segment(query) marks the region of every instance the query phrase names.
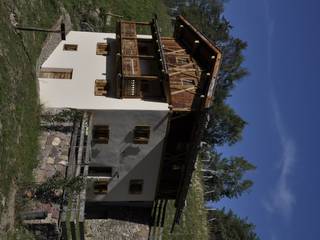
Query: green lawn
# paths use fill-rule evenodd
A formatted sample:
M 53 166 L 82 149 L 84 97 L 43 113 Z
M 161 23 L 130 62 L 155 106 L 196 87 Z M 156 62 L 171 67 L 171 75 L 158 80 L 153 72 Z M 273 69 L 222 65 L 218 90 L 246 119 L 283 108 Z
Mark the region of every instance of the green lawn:
M 192 179 L 192 185 L 188 193 L 187 200 L 187 204 L 183 214 L 181 218 L 180 224 L 175 226 L 174 232 L 171 235 L 170 231 L 175 211 L 175 209 L 173 205 L 173 201 L 168 205 L 167 210 L 165 222 L 163 240 L 205 240 L 209 239 L 209 235 L 207 221 L 207 212 L 204 208 L 203 189 L 202 176 L 200 170 L 200 163 L 198 163 Z

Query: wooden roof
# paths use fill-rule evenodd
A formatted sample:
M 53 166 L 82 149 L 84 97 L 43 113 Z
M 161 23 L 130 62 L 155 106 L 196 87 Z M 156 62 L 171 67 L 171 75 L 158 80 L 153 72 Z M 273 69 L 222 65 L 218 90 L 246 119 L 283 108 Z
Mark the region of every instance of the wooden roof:
M 199 31 L 193 26 L 184 18 L 182 16 L 178 16 L 176 19 L 174 34 L 175 41 L 181 45 L 190 55 L 191 58 L 196 62 L 198 66 L 201 70 L 201 75 L 200 77 L 202 82 L 199 87 L 201 88 L 198 94 L 206 96 L 206 102 L 205 107 L 207 108 L 211 106 L 214 89 L 216 84 L 216 80 L 219 69 L 222 56 L 221 51 L 215 46 Z
M 163 49 L 166 61 L 168 74 L 169 78 L 169 84 L 171 99 L 171 103 L 174 111 L 190 111 L 191 109 L 195 94 L 200 80 L 201 72 L 200 68 L 183 47 L 173 38 L 162 38 Z

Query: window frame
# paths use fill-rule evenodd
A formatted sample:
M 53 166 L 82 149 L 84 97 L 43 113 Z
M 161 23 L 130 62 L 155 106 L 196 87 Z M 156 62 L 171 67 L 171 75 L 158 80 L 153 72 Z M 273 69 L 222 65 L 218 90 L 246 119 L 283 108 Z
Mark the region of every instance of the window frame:
M 129 183 L 129 194 L 134 195 L 139 195 L 143 193 L 144 184 L 144 180 L 142 179 L 131 179 Z M 138 186 L 138 188 L 134 188 L 136 187 Z
M 92 131 L 92 142 L 95 144 L 108 144 L 110 135 L 110 130 L 109 125 L 94 125 Z M 103 136 L 103 133 L 99 133 L 96 131 L 105 131 L 106 136 Z M 101 129 L 104 128 L 106 129 Z M 99 136 L 96 136 L 97 135 Z
M 106 96 L 108 92 L 108 81 L 105 79 L 96 79 L 95 82 L 94 95 L 97 96 Z
M 111 179 L 113 172 L 113 168 L 109 166 L 89 166 L 88 171 L 88 176 L 91 177 L 98 177 L 96 176 L 105 177 L 110 177 Z
M 146 125 L 137 125 L 139 126 L 135 126 L 133 133 L 133 142 L 136 144 L 148 144 L 150 138 L 151 132 L 151 127 Z M 145 136 L 142 135 L 146 134 L 145 135 Z
M 73 76 L 73 69 L 69 68 L 41 68 L 39 74 L 38 78 L 54 79 L 58 79 L 71 80 Z
M 109 44 L 106 42 L 97 42 L 96 47 L 96 55 L 100 55 L 105 56 L 109 54 Z
M 109 181 L 107 180 L 95 180 L 93 183 L 93 188 L 94 194 L 107 194 L 108 192 L 108 187 Z
M 63 50 L 64 51 L 78 51 L 78 44 L 70 44 L 66 43 L 65 45 L 64 43 Z

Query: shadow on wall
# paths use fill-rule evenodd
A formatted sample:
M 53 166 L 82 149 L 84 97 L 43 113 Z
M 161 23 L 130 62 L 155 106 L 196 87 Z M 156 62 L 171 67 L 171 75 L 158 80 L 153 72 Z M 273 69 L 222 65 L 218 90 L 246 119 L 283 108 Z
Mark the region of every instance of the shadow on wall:
M 138 155 L 140 151 L 140 147 L 130 146 L 126 147 L 121 153 L 121 158 L 125 158 L 125 157 Z
M 101 151 L 96 148 L 92 148 L 91 153 L 92 158 L 97 158 L 97 157 L 100 152 Z
M 110 184 L 109 188 L 108 201 L 119 201 L 119 199 L 125 199 L 128 201 L 152 201 L 154 197 L 156 189 L 159 170 L 161 158 L 163 144 L 163 140 L 159 141 L 155 147 L 150 151 L 148 155 L 134 165 L 130 166 L 130 170 L 125 172 L 127 173 L 122 172 L 122 176 L 117 180 L 113 186 Z M 144 179 L 143 194 L 139 195 L 128 195 L 128 191 L 129 183 L 131 179 Z M 96 201 L 101 201 L 106 197 L 104 196 L 95 196 Z
M 124 143 L 128 143 L 128 144 L 133 142 L 133 131 L 130 131 L 125 137 L 123 141 Z

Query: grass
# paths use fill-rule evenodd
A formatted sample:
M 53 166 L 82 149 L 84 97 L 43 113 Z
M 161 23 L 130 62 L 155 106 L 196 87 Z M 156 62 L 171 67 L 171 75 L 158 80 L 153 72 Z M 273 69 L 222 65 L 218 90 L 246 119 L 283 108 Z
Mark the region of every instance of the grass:
M 173 201 L 171 201 L 167 208 L 167 210 L 164 228 L 163 237 L 164 240 L 201 240 L 205 240 L 209 239 L 209 232 L 207 222 L 207 212 L 204 208 L 203 190 L 202 175 L 200 169 L 200 163 L 197 163 L 197 166 L 193 176 L 191 189 L 190 187 L 187 197 L 187 203 L 179 224 L 175 226 L 174 232 L 171 235 L 170 231 L 175 211 L 175 207 L 173 205 Z
M 154 16 L 154 14 L 158 14 L 159 24 L 162 30 L 162 34 L 167 36 L 172 34 L 172 28 L 169 16 L 167 12 L 167 8 L 162 1 L 156 0 L 135 0 L 134 2 L 130 0 L 63 0 L 64 5 L 71 16 L 75 29 L 80 29 L 80 21 L 86 21 L 93 27 L 95 31 L 111 32 L 115 31 L 116 22 L 118 19 L 114 17 L 111 18 L 111 24 L 106 26 L 106 20 L 107 16 L 104 14 L 109 12 L 115 14 L 123 16 L 123 19 L 127 20 L 146 21 L 150 21 Z M 97 15 L 100 17 L 93 17 Z
M 6 205 L 0 204 L 0 223 L 5 217 L 4 210 L 16 206 L 8 206 L 8 193 L 14 185 L 18 186 L 19 193 L 19 187 L 29 185 L 33 181 L 32 170 L 37 164 L 39 125 L 39 109 L 35 68 L 37 58 L 41 50 L 41 46 L 46 35 L 21 32 L 19 33 L 15 32 L 9 20 L 10 13 L 15 12 L 17 21 L 22 25 L 50 27 L 57 16 L 53 11 L 49 14 L 45 14 L 44 9 L 54 9 L 53 1 L 24 1 L 20 0 L 14 1 L 5 0 L 0 2 L 0 112 L 0 174 L 0 198 Z M 12 233 L 11 235 L 14 240 L 17 233 Z

